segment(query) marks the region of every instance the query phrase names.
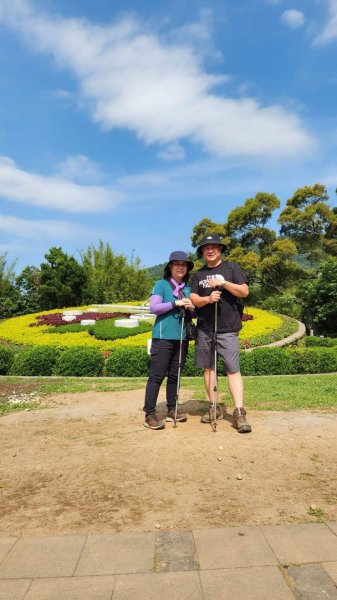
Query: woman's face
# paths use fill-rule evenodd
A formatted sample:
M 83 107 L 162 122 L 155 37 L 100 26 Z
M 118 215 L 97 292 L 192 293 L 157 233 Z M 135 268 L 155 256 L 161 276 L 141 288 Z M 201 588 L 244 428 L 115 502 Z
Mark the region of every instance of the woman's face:
M 170 268 L 172 277 L 177 281 L 182 281 L 183 277 L 186 275 L 187 271 L 187 263 L 183 261 L 172 261 L 172 263 L 170 263 Z

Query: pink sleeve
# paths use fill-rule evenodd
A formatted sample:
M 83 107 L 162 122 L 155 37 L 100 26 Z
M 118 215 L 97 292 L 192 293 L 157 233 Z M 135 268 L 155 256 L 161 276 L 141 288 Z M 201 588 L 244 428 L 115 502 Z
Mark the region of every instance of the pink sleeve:
M 172 302 L 167 302 L 163 303 L 162 301 L 162 297 L 158 295 L 152 295 L 150 299 L 150 307 L 151 313 L 152 313 L 158 316 L 166 313 L 172 310 L 173 310 Z

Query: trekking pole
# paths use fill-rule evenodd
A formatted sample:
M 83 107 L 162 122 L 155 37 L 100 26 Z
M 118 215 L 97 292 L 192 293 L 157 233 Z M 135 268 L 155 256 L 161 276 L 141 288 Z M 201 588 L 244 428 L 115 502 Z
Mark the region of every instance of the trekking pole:
M 213 399 L 213 420 L 210 420 L 212 430 L 215 432 L 217 427 L 216 420 L 216 415 L 218 396 L 217 368 L 217 330 L 218 304 L 216 301 L 214 304 L 215 308 L 214 323 L 214 376 Z
M 174 427 L 176 428 L 178 405 L 179 400 L 180 382 L 181 375 L 182 353 L 182 349 L 183 337 L 185 317 L 185 309 L 181 307 L 180 314 L 181 321 L 180 342 L 179 351 L 178 374 L 177 382 L 176 397 L 175 409 L 174 422 Z
M 217 366 L 217 341 L 218 319 L 218 302 L 215 302 L 214 329 L 214 376 L 213 399 L 213 403 L 214 417 L 211 423 L 212 430 L 216 433 L 216 426 L 217 428 L 216 419 L 216 413 L 218 401 L 218 389 Z M 215 277 L 219 282 L 219 287 L 225 281 L 223 276 L 220 274 L 216 274 Z M 219 302 L 221 302 L 221 298 L 220 296 Z M 217 286 L 215 289 L 219 288 Z

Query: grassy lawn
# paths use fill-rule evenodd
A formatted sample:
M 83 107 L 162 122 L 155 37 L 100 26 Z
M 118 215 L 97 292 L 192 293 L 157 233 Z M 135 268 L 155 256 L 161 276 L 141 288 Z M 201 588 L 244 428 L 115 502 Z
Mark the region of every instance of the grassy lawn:
M 328 409 L 337 407 L 337 374 L 316 374 L 314 375 L 297 375 L 245 377 L 244 381 L 246 406 L 250 409 L 259 410 L 291 410 L 304 408 L 313 409 Z M 88 391 L 109 392 L 145 389 L 146 378 L 51 378 L 7 377 L 0 377 L 0 415 L 15 411 L 45 406 L 49 395 L 61 393 L 76 393 Z M 181 383 L 182 388 L 192 390 L 194 399 L 205 400 L 205 395 L 203 379 L 199 377 L 183 377 Z M 221 399 L 230 404 L 226 377 L 219 377 L 218 387 Z
M 327 374 L 299 375 L 244 377 L 245 403 L 248 408 L 256 410 L 290 410 L 306 408 L 310 409 L 321 408 L 337 408 L 337 374 Z M 205 398 L 202 378 L 192 378 L 193 382 L 193 388 L 196 392 L 195 397 L 201 400 Z M 219 389 L 220 395 L 226 402 L 229 397 L 226 378 L 219 377 Z M 187 377 L 182 384 L 190 388 Z

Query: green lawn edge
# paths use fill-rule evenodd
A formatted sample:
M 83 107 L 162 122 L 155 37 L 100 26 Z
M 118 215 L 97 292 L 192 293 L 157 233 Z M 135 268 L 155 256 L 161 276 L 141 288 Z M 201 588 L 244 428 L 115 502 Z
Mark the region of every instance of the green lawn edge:
M 244 376 L 245 404 L 248 410 L 285 411 L 304 409 L 337 409 L 337 373 L 319 374 L 259 376 Z M 40 398 L 41 406 L 48 406 L 48 396 L 67 393 L 80 393 L 89 391 L 106 392 L 129 391 L 135 390 L 144 391 L 147 379 L 145 377 L 121 378 L 25 377 L 0 376 L 1 391 L 0 402 L 0 414 L 12 412 L 8 405 L 8 400 L 17 388 L 17 399 L 21 397 L 31 401 L 36 398 L 28 398 L 27 393 L 33 391 Z M 181 389 L 190 390 L 192 399 L 206 402 L 203 377 L 181 377 Z M 218 380 L 219 401 L 224 402 L 231 409 L 232 405 L 228 390 L 226 377 L 220 376 Z M 18 404 L 13 407 L 13 411 L 21 410 Z M 21 409 L 27 410 L 27 405 L 23 401 Z M 113 394 L 110 399 L 113 405 Z

